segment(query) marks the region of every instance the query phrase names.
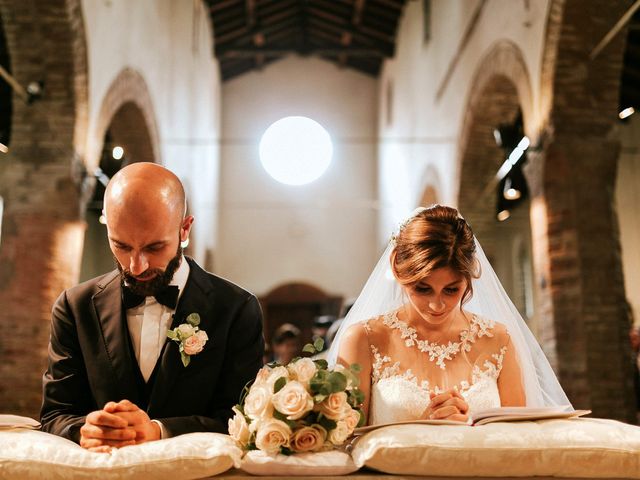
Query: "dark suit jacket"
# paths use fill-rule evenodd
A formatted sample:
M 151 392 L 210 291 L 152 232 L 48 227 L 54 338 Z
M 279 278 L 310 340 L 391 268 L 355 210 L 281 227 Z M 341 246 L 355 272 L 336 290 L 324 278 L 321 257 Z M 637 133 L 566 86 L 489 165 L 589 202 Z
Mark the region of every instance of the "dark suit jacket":
M 245 384 L 254 378 L 261 365 L 264 348 L 261 310 L 256 297 L 234 284 L 204 271 L 189 258 L 190 274 L 176 310 L 171 329 L 183 323 L 190 313 L 199 313 L 201 321 L 199 327 L 208 334 L 209 339 L 201 353 L 192 356 L 187 368 L 182 365 L 177 342 L 167 340 L 153 374 L 153 385 L 145 399 L 139 387 L 139 367 L 132 348 L 121 298 L 121 285 L 119 273 L 115 271 L 79 285 L 62 293 L 53 306 L 48 368 L 43 377 L 43 404 L 41 412 L 42 430 L 79 442 L 79 431 L 88 413 L 102 408 L 107 402 L 127 399 L 141 406 L 148 402 L 146 410 L 150 418 L 160 420 L 170 436 L 197 431 L 226 432 L 228 420 Z

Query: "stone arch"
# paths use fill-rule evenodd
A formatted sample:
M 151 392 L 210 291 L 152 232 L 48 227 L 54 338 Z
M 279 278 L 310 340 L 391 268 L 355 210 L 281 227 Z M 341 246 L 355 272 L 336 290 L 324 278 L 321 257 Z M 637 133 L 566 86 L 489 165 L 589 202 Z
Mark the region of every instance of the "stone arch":
M 92 135 L 92 143 L 88 163 L 95 168 L 99 163 L 105 135 L 116 119 L 124 123 L 120 129 L 120 136 L 127 139 L 138 152 L 138 158 L 133 161 L 151 161 L 162 164 L 159 136 L 153 104 L 146 82 L 141 74 L 132 68 L 125 68 L 116 77 L 111 84 L 103 100 L 94 131 Z M 141 126 L 139 120 L 144 120 Z
M 152 162 L 159 163 L 158 158 L 159 152 L 158 137 L 153 107 L 146 83 L 140 73 L 126 67 L 113 81 L 105 96 L 99 115 L 95 134 L 93 138 L 90 165 L 94 165 L 92 172 L 97 167 L 110 179 L 119 169 L 129 164 L 139 162 Z M 81 280 L 90 279 L 111 269 L 113 264 L 104 226 L 101 222 L 104 185 L 98 182 L 93 193 L 92 201 L 88 205 L 85 215 L 87 226 L 82 257 Z M 113 158 L 112 150 L 116 145 L 123 148 L 124 156 L 120 159 Z M 95 147 L 99 147 L 99 153 L 94 160 Z
M 590 58 L 594 48 L 633 3 L 629 0 L 605 1 L 551 0 L 549 10 L 542 66 L 540 107 L 542 123 L 540 149 L 531 159 L 533 234 L 537 244 L 535 260 L 544 312 L 540 322 L 550 343 L 555 343 L 559 378 L 575 407 L 592 409 L 595 415 L 635 422 L 629 347 L 618 228 L 613 196 L 616 168 L 620 144 L 614 133 L 616 127 L 619 89 L 626 32 L 621 32 L 594 58 Z
M 84 225 L 81 218 L 86 175 L 84 166 L 88 109 L 87 54 L 81 0 L 52 0 L 44 3 L 33 0 L 0 0 L 0 20 L 3 24 L 7 48 L 11 61 L 11 73 L 20 85 L 25 86 L 32 82 L 42 82 L 44 88 L 40 96 L 29 104 L 13 94 L 10 150 L 1 157 L 0 193 L 4 204 L 0 250 L 0 329 L 14 333 L 0 337 L 0 403 L 7 411 L 37 417 L 41 401 L 41 377 L 46 365 L 46 360 L 51 306 L 61 291 L 77 282 Z M 23 339 L 29 339 L 29 362 L 25 362 Z M 45 32 L 55 34 L 54 40 L 43 38 Z

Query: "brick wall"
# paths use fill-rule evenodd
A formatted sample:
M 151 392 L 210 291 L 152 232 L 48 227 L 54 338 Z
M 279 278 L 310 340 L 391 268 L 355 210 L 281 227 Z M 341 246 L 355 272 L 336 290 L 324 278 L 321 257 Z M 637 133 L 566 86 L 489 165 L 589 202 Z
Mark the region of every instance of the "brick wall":
M 82 172 L 81 149 L 84 142 L 83 133 L 86 129 L 86 75 L 86 53 L 83 47 L 84 38 L 77 37 L 83 31 L 79 0 L 39 2 L 35 0 L 0 0 L 0 10 L 15 77 L 23 86 L 32 81 L 42 81 L 44 85 L 43 97 L 28 105 L 14 96 L 11 151 L 0 158 L 0 194 L 4 199 L 4 213 L 0 251 L 0 328 L 4 332 L 0 337 L 0 411 L 37 416 L 41 400 L 41 377 L 45 364 L 51 305 L 60 292 L 76 282 L 80 263 L 83 223 L 80 219 L 82 208 Z
M 588 2 L 569 0 L 564 2 L 553 2 L 549 19 L 541 88 L 543 105 L 549 105 L 545 127 L 544 149 L 535 159 L 533 168 L 534 212 L 533 218 L 534 238 L 545 245 L 539 250 L 543 257 L 538 260 L 545 276 L 542 293 L 546 323 L 553 323 L 560 378 L 575 407 L 592 409 L 595 415 L 634 422 L 633 396 L 627 319 L 624 310 L 625 301 L 616 215 L 612 198 L 619 144 L 611 134 L 617 120 L 618 97 L 625 32 L 617 36 L 594 61 L 588 55 L 633 2 L 600 0 Z

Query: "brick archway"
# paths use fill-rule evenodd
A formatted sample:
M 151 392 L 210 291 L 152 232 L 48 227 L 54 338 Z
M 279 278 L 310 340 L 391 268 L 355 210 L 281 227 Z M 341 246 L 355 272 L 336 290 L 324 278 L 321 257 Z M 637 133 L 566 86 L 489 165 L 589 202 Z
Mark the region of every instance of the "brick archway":
M 77 282 L 84 225 L 81 218 L 85 185 L 84 165 L 88 108 L 87 59 L 81 0 L 52 0 L 44 3 L 33 0 L 0 0 L 0 15 L 3 25 L 14 78 L 23 86 L 39 80 L 45 85 L 41 96 L 29 105 L 13 94 L 10 151 L 1 155 L 0 194 L 5 201 L 0 248 L 0 328 L 11 335 L 0 335 L 0 403 L 6 412 L 37 416 L 41 401 L 41 377 L 45 368 L 51 306 L 61 291 Z M 44 32 L 51 36 L 44 40 Z
M 531 85 L 528 72 L 521 51 L 513 42 L 502 41 L 495 44 L 479 64 L 472 82 L 473 87 L 469 93 L 459 143 L 458 170 L 459 174 L 458 207 L 462 214 L 472 227 L 476 235 L 483 243 L 484 248 L 490 257 L 494 249 L 496 223 L 495 218 L 495 191 L 497 184 L 495 180 L 496 173 L 504 161 L 504 152 L 495 142 L 493 131 L 500 124 L 513 122 L 521 111 L 526 129 L 533 116 Z
M 458 170 L 459 174 L 458 208 L 473 229 L 508 294 L 535 333 L 537 320 L 527 307 L 526 300 L 534 295 L 535 288 L 531 278 L 531 268 L 526 268 L 511 255 L 515 243 L 520 244 L 529 259 L 532 248 L 529 204 L 526 200 L 512 210 L 509 220 L 501 223 L 496 220 L 496 197 L 498 185 L 496 174 L 505 160 L 505 151 L 497 145 L 494 136 L 494 129 L 500 125 L 512 123 L 522 114 L 525 130 L 534 123 L 535 110 L 533 104 L 530 77 L 520 49 L 512 42 L 502 41 L 495 44 L 479 63 L 471 85 L 459 146 Z M 520 281 L 523 275 L 527 275 L 528 290 L 524 295 Z
M 542 150 L 532 159 L 533 227 L 537 245 L 536 269 L 542 276 L 541 298 L 545 306 L 543 322 L 552 331 L 558 357 L 558 370 L 563 386 L 576 408 L 591 408 L 596 416 L 635 421 L 627 321 L 617 221 L 613 197 L 619 142 L 612 133 L 617 121 L 618 96 L 626 32 L 619 33 L 596 58 L 590 59 L 590 52 L 632 4 L 631 0 L 596 0 L 589 2 L 574 0 L 554 0 L 550 4 L 541 76 Z

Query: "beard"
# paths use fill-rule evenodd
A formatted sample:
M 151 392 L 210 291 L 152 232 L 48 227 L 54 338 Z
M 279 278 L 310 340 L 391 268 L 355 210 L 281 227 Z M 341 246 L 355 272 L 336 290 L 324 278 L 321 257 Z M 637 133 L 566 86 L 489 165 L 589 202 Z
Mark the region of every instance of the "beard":
M 121 281 L 126 284 L 133 293 L 143 296 L 152 296 L 166 288 L 172 280 L 175 273 L 179 267 L 183 251 L 179 244 L 176 254 L 168 263 L 164 270 L 157 268 L 147 269 L 144 273 L 144 277 L 148 276 L 153 277 L 148 280 L 141 280 L 134 277 L 129 270 L 122 267 L 115 257 L 114 258 L 117 267 L 120 273 Z

